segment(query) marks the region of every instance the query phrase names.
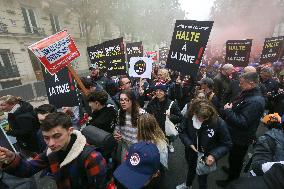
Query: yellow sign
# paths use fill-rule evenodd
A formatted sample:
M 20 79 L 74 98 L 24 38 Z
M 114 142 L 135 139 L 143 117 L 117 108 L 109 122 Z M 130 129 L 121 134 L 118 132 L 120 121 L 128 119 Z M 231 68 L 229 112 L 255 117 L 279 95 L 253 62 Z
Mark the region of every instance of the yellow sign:
M 1 120 L 0 123 L 0 127 L 2 127 L 6 132 L 10 130 L 10 126 L 7 119 L 3 119 L 5 120 Z

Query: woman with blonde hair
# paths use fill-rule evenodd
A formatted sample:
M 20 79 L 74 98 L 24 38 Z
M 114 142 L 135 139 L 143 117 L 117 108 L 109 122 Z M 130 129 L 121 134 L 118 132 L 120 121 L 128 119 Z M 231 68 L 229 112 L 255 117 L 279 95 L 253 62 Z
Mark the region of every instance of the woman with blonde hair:
M 159 82 L 163 81 L 164 82 L 169 82 L 171 79 L 169 73 L 170 72 L 166 69 L 159 69 L 158 72 L 157 76 L 159 77 L 157 78 Z
M 160 160 L 162 165 L 167 168 L 168 166 L 168 152 L 167 145 L 168 140 L 166 138 L 157 121 L 154 116 L 148 113 L 145 113 L 140 116 L 137 121 L 138 132 L 137 137 L 138 141 L 144 141 L 151 142 L 157 145 L 158 150 L 159 148 L 160 156 Z
M 158 178 L 154 178 L 150 188 L 165 188 L 168 186 L 164 186 L 166 182 L 165 181 L 165 167 L 167 170 L 168 166 L 168 142 L 156 119 L 153 115 L 147 113 L 140 116 L 137 121 L 138 134 L 137 136 L 138 142 L 143 141 L 151 143 L 154 143 L 157 147 L 159 151 L 160 155 L 160 165 L 159 172 L 160 170 L 160 175 Z
M 37 135 L 37 132 L 39 128 L 39 123 L 36 115 L 34 111 L 33 106 L 29 103 L 24 101 L 19 97 L 14 96 L 10 95 L 0 97 L 0 110 L 3 111 L 7 118 L 10 128 L 6 134 L 17 138 L 17 146 L 20 148 L 21 152 L 30 157 L 34 156 L 35 152 L 39 152 L 39 147 Z
M 165 69 L 160 69 L 158 70 L 157 79 L 153 81 L 153 82 L 150 86 L 150 90 L 151 88 L 153 92 L 155 88 L 155 86 L 160 85 L 166 85 L 167 96 L 172 100 L 177 100 L 182 98 L 182 82 L 180 78 L 176 74 L 170 75 L 170 74 L 169 70 Z M 155 94 L 154 95 L 155 97 Z

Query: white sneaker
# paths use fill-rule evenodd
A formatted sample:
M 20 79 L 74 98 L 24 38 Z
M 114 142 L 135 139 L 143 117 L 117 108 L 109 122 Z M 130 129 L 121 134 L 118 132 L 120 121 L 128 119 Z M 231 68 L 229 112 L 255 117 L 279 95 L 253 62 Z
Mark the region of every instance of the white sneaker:
M 176 185 L 176 189 L 191 189 L 191 187 L 187 186 L 186 187 L 186 183 L 183 183 L 181 184 L 177 186 Z
M 174 151 L 174 145 L 173 147 L 172 143 L 167 147 L 169 148 L 169 152 L 173 153 Z

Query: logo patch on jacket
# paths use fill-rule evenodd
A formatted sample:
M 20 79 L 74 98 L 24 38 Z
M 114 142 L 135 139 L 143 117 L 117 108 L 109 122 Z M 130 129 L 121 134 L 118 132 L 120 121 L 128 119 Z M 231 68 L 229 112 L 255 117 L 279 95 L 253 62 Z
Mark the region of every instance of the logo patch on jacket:
M 208 135 L 209 138 L 213 137 L 215 133 L 213 129 L 207 129 Z

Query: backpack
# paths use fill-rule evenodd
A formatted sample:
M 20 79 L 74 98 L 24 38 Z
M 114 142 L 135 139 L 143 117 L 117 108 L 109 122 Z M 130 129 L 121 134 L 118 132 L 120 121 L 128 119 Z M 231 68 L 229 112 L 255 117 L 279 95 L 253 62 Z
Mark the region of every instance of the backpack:
M 97 149 L 95 146 L 91 145 L 86 145 L 80 155 L 78 156 L 77 161 L 78 168 L 79 172 L 77 174 L 71 175 L 70 176 L 72 183 L 72 188 L 89 189 L 90 187 L 88 184 L 88 178 L 86 170 L 84 164 L 85 161 L 92 152 L 97 151 Z M 105 188 L 103 187 L 106 183 L 105 178 L 103 183 L 96 183 L 99 184 L 95 187 L 98 188 Z M 76 182 L 73 182 L 74 181 Z

